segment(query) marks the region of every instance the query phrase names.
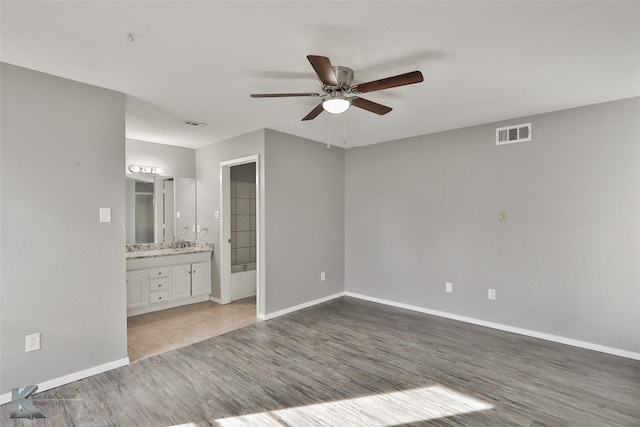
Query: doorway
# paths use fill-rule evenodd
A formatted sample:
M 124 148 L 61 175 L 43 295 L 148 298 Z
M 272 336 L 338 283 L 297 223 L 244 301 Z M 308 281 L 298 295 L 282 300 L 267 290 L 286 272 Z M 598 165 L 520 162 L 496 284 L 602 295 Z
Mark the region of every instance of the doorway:
M 260 241 L 260 217 L 261 201 L 259 155 L 254 155 L 227 161 L 221 163 L 221 196 L 220 267 L 221 276 L 220 291 L 220 299 L 223 304 L 255 295 L 256 303 L 256 316 L 260 318 L 262 298 L 260 274 L 261 270 Z

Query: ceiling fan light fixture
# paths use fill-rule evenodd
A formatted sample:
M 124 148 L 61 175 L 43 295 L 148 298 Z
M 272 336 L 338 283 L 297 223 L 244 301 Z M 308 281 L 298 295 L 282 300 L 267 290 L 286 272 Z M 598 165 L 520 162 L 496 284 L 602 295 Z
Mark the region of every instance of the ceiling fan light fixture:
M 325 111 L 332 114 L 340 114 L 345 112 L 349 108 L 351 104 L 349 100 L 345 98 L 335 97 L 331 97 L 333 98 L 326 99 L 322 104 Z

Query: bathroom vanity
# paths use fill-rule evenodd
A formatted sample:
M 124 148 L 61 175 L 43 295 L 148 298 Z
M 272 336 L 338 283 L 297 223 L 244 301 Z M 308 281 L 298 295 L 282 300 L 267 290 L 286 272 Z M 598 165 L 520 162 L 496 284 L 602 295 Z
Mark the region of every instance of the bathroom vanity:
M 175 243 L 160 243 L 127 245 L 126 259 L 127 279 L 127 317 L 165 309 L 209 300 L 211 285 L 211 258 L 213 251 L 212 243 L 192 242 L 177 242 Z

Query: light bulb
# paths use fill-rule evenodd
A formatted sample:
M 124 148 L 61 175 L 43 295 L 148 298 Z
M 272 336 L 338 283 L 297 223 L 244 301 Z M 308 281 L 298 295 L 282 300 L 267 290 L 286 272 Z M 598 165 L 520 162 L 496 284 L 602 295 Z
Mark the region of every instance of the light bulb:
M 332 114 L 340 114 L 346 111 L 350 106 L 350 101 L 344 98 L 331 98 L 326 100 L 322 104 L 325 111 Z

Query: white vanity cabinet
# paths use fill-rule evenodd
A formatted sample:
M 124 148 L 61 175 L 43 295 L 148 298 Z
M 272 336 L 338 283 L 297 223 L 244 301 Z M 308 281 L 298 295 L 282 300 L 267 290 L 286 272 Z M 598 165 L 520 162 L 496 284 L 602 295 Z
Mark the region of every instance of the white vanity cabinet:
M 171 282 L 169 275 L 170 270 L 169 267 L 148 268 L 148 275 L 149 279 L 148 286 L 148 299 L 149 305 L 168 302 L 171 300 L 170 288 Z
M 203 262 L 199 263 L 192 264 L 192 274 L 191 281 L 192 279 L 191 287 L 192 295 L 196 295 L 209 294 L 211 286 L 211 266 L 210 262 Z
M 190 254 L 162 256 L 143 258 L 127 259 L 127 280 L 128 316 L 132 316 L 198 302 L 209 300 L 211 281 L 211 252 Z
M 171 267 L 171 277 L 172 283 L 173 299 L 184 298 L 206 294 L 210 293 L 210 262 L 202 262 L 185 265 L 175 266 Z
M 127 290 L 127 309 L 133 309 L 147 305 L 147 270 L 136 270 L 134 271 L 128 271 L 126 280 Z
M 191 295 L 191 278 L 192 274 L 191 267 L 191 263 L 186 265 L 175 266 L 171 267 L 171 274 L 173 295 L 174 299 L 190 297 Z

